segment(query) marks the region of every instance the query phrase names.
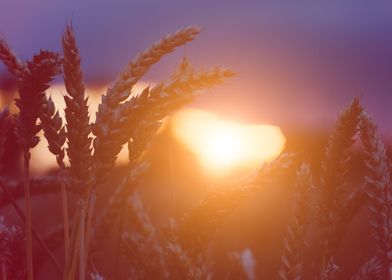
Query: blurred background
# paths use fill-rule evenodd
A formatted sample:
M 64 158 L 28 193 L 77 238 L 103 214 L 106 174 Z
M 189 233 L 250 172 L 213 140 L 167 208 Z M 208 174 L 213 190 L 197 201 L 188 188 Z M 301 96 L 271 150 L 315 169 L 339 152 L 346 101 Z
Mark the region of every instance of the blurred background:
M 320 3 L 302 1 L 294 3 L 282 1 L 120 1 L 19 1 L 1 0 L 0 31 L 21 58 L 28 58 L 41 48 L 60 51 L 60 38 L 67 22 L 72 22 L 75 28 L 82 59 L 82 64 L 88 88 L 91 95 L 92 115 L 106 86 L 119 72 L 132 57 L 166 34 L 188 25 L 196 24 L 204 28 L 201 36 L 195 41 L 164 59 L 147 75 L 140 87 L 158 82 L 168 77 L 183 56 L 187 55 L 196 67 L 227 66 L 236 71 L 238 75 L 198 99 L 192 106 L 215 114 L 222 119 L 248 124 L 266 124 L 278 126 L 288 138 L 305 134 L 323 134 L 331 127 L 338 111 L 349 104 L 353 97 L 360 96 L 363 104 L 379 125 L 384 136 L 389 137 L 392 133 L 388 116 L 392 101 L 392 15 L 392 4 L 388 1 L 373 3 L 366 1 L 331 1 Z M 12 83 L 0 65 L 1 76 L 0 87 L 3 91 L 11 90 Z M 60 85 L 51 89 L 51 94 L 58 97 L 59 103 L 64 92 Z
M 206 93 L 192 104 L 167 120 L 148 153 L 152 168 L 143 184 L 151 188 L 144 188 L 145 196 L 157 210 L 169 206 L 166 214 L 175 216 L 188 206 L 189 201 L 195 202 L 215 186 L 239 177 L 286 149 L 302 152 L 309 161 L 316 162 L 322 157 L 323 147 L 338 112 L 348 105 L 355 96 L 359 96 L 362 103 L 378 124 L 386 140 L 392 136 L 390 121 L 392 102 L 392 3 L 388 1 L 294 1 L 231 1 L 227 0 L 209 1 L 124 1 L 78 0 L 60 1 L 43 0 L 37 1 L 0 0 L 0 31 L 20 58 L 28 59 L 41 48 L 60 51 L 60 38 L 67 22 L 72 22 L 77 36 L 93 119 L 99 101 L 107 86 L 134 55 L 165 35 L 182 27 L 195 24 L 204 29 L 198 39 L 163 59 L 141 82 L 137 90 L 168 78 L 185 54 L 196 67 L 226 66 L 237 72 L 236 76 Z M 279 248 L 283 235 L 289 198 L 287 189 L 273 188 L 264 191 L 251 201 L 252 210 L 239 209 L 237 222 L 229 221 L 226 227 L 233 234 L 224 239 L 229 250 L 257 246 L 256 257 L 267 255 L 259 271 L 273 267 L 280 256 Z M 34 152 L 34 174 L 43 174 L 55 167 L 55 159 L 47 152 L 44 141 Z M 14 90 L 14 83 L 0 64 L 0 89 L 3 100 Z M 60 109 L 65 91 L 59 78 L 48 93 L 53 96 Z M 344 260 L 350 273 L 366 256 L 366 250 Z M 232 230 L 245 215 L 255 209 L 264 214 L 259 216 L 257 226 L 254 219 L 242 220 L 242 229 Z M 367 238 L 367 230 L 363 228 L 361 217 L 356 226 L 363 229 L 357 239 L 351 239 L 346 243 L 355 247 Z M 125 152 L 118 163 L 125 163 L 127 156 Z M 268 215 L 273 209 L 276 220 Z

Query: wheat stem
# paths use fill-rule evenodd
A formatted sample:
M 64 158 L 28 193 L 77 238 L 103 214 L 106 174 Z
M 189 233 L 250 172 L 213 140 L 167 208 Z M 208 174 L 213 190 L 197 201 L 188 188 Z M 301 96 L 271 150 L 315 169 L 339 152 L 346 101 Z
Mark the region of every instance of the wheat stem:
M 79 249 L 79 278 L 80 280 L 84 280 L 85 278 L 85 220 L 86 216 L 85 201 L 81 201 L 80 206 L 80 217 L 79 236 L 80 234 L 79 241 L 80 242 Z
M 116 245 L 115 252 L 115 278 L 113 279 L 119 280 L 120 274 L 120 255 L 121 257 L 120 250 L 121 240 L 122 240 L 121 236 L 123 232 L 124 220 L 124 216 L 126 208 L 126 204 L 124 203 L 121 208 L 119 221 L 119 225 L 115 242 L 116 242 L 115 247 Z
M 80 236 L 81 238 L 80 231 L 81 231 L 80 224 L 81 213 L 78 210 L 79 214 L 76 215 L 76 222 L 74 231 L 73 246 L 72 258 L 70 259 L 68 276 L 67 279 L 70 280 L 74 280 L 76 277 L 76 272 L 78 259 L 79 255 L 80 245 Z
M 68 204 L 68 200 L 66 188 L 65 184 L 62 180 L 61 185 L 61 189 L 62 209 L 63 218 L 64 234 L 64 246 L 65 254 L 64 252 L 65 258 L 65 263 L 66 263 L 69 257 L 70 240 L 69 233 L 69 217 Z
M 80 211 L 76 211 L 72 225 L 70 237 L 70 246 L 69 257 L 66 263 L 64 277 L 65 280 L 69 279 L 70 275 L 71 275 L 71 271 L 73 268 L 73 263 L 77 261 L 77 258 L 79 253 L 76 246 L 78 246 L 79 228 L 79 223 Z M 63 240 L 59 240 L 58 236 L 62 235 L 63 231 L 63 229 L 60 230 L 62 231 L 56 230 L 50 234 L 48 238 L 45 240 L 51 241 L 49 242 L 55 243 L 53 247 L 58 247 L 60 243 L 61 245 Z
M 304 263 L 303 252 L 305 245 L 305 236 L 309 221 L 309 191 L 312 187 L 310 170 L 309 165 L 303 163 L 297 172 L 296 184 L 294 196 L 294 202 L 292 208 L 292 220 L 289 225 L 287 233 L 284 240 L 284 249 L 281 266 L 279 272 L 278 272 L 281 279 L 286 280 L 297 279 L 301 279 L 302 277 Z
M 28 280 L 33 280 L 34 278 L 33 264 L 32 243 L 32 232 L 31 230 L 32 226 L 32 222 L 31 199 L 30 195 L 29 174 L 29 167 L 30 153 L 27 148 L 24 155 L 24 181 L 25 179 L 24 188 L 24 195 L 26 219 L 25 225 L 26 243 L 26 248 L 27 268 L 27 272 Z
M 89 254 L 90 242 L 91 238 L 92 226 L 93 219 L 95 206 L 96 200 L 96 190 L 92 189 L 89 196 L 87 212 L 87 216 L 85 240 L 85 257 L 84 264 L 85 262 L 85 267 L 87 267 L 87 265 Z
M 7 196 L 16 212 L 21 219 L 25 224 L 26 221 L 26 217 L 14 198 L 11 193 L 5 185 L 0 181 L 0 187 Z M 60 266 L 56 260 L 54 256 L 46 245 L 46 244 L 40 236 L 32 224 L 32 233 L 34 236 L 39 242 L 48 255 L 51 260 L 55 266 L 55 267 L 60 274 L 62 273 L 62 270 Z
M 2 276 L 2 280 L 7 280 L 7 273 L 5 261 L 3 258 L 1 261 L 1 268 Z

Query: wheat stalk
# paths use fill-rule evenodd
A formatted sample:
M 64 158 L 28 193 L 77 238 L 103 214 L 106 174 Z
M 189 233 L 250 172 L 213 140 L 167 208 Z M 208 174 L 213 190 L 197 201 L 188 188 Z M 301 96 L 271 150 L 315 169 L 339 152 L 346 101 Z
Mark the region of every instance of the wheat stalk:
M 48 142 L 48 148 L 50 152 L 56 156 L 56 160 L 58 165 L 61 169 L 65 169 L 64 158 L 65 154 L 64 150 L 64 146 L 66 139 L 66 135 L 65 128 L 62 123 L 62 120 L 58 112 L 56 112 L 54 103 L 50 97 L 48 99 L 44 98 L 44 102 L 41 109 L 40 120 L 41 118 L 41 125 L 44 132 L 44 135 Z
M 122 121 L 120 129 L 112 131 L 106 142 L 94 142 L 95 148 L 95 156 L 100 156 L 101 167 L 105 167 L 98 173 L 103 174 L 113 166 L 115 158 L 113 155 L 117 153 L 126 139 L 133 138 L 133 143 L 139 143 L 138 146 L 133 145 L 133 153 L 139 154 L 144 150 L 160 124 L 155 122 L 174 110 L 183 105 L 184 101 L 182 98 L 185 97 L 187 103 L 192 100 L 196 91 L 217 84 L 224 78 L 232 75 L 232 71 L 215 68 L 213 70 L 204 72 L 197 72 L 185 77 L 180 78 L 164 84 L 159 85 L 151 90 L 147 88 L 141 94 L 122 104 L 119 110 L 114 113 L 123 117 L 116 117 L 113 119 Z M 113 195 L 106 209 L 103 213 L 103 217 L 97 231 L 96 239 L 100 240 L 110 227 L 113 219 L 121 210 L 125 199 L 129 193 L 125 187 L 127 185 L 132 185 L 125 179 Z M 115 153 L 108 153 L 108 150 L 115 148 Z M 140 111 L 147 111 L 146 113 L 140 115 Z M 141 127 L 145 131 L 141 134 Z M 177 100 L 181 100 L 181 102 L 174 103 Z M 146 126 L 148 128 L 146 135 Z
M 381 279 L 383 273 L 382 269 L 382 265 L 380 261 L 377 257 L 373 257 L 366 261 L 351 279 L 352 280 L 366 280 Z
M 46 244 L 38 233 L 38 231 L 34 228 L 33 224 L 31 228 L 33 236 L 38 240 L 38 241 L 43 249 L 55 266 L 55 267 L 60 274 L 62 273 L 62 270 L 56 259 L 49 248 L 48 248 Z M 20 208 L 17 202 L 4 184 L 0 181 L 0 187 L 7 196 L 10 202 L 15 210 L 17 214 L 23 222 L 26 222 L 26 218 L 23 212 Z
M 68 94 L 64 99 L 66 104 L 65 115 L 67 122 L 67 133 L 68 145 L 67 152 L 70 162 L 70 171 L 73 183 L 77 188 L 83 188 L 85 197 L 82 199 L 86 202 L 80 202 L 84 205 L 82 210 L 83 214 L 80 219 L 81 227 L 80 247 L 79 266 L 80 278 L 84 279 L 86 265 L 88 257 L 88 248 L 91 223 L 94 207 L 94 200 L 90 191 L 93 182 L 92 171 L 92 152 L 91 145 L 92 139 L 90 136 L 91 130 L 91 126 L 89 122 L 88 99 L 85 95 L 85 90 L 81 68 L 81 60 L 74 33 L 72 26 L 68 25 L 64 33 L 62 40 L 64 58 L 63 69 L 65 86 Z M 85 217 L 87 217 L 87 223 L 85 223 Z
M 260 187 L 265 185 L 266 181 L 277 176 L 281 176 L 286 172 L 288 168 L 292 166 L 294 161 L 294 155 L 290 153 L 284 153 L 269 163 L 265 163 L 250 174 L 231 185 L 221 187 L 208 194 L 197 206 L 185 214 L 180 225 L 179 236 L 180 243 L 190 245 L 195 239 L 199 239 L 203 245 L 209 240 L 219 226 L 227 215 L 246 198 L 251 194 L 260 189 Z
M 36 123 L 40 113 L 45 90 L 49 87 L 48 84 L 59 71 L 59 56 L 51 52 L 41 50 L 38 54 L 33 56 L 32 60 L 24 64 L 16 56 L 3 39 L 0 42 L 0 58 L 7 67 L 10 73 L 14 75 L 18 82 L 18 89 L 20 97 L 16 101 L 16 105 L 20 110 L 15 132 L 20 146 L 24 152 L 24 189 L 26 216 L 26 250 L 28 278 L 30 280 L 34 279 L 33 272 L 32 247 L 31 218 L 31 203 L 29 179 L 29 163 L 31 155 L 29 150 L 38 144 L 39 139 L 36 135 L 41 128 Z
M 334 129 L 329 138 L 327 146 L 325 150 L 325 157 L 321 164 L 321 182 L 319 188 L 319 193 L 318 216 L 321 227 L 324 233 L 324 240 L 321 261 L 321 275 L 329 276 L 328 272 L 327 266 L 340 239 L 339 232 L 336 228 L 340 227 L 339 222 L 350 222 L 340 218 L 340 214 L 343 212 L 342 206 L 345 202 L 347 195 L 347 174 L 351 157 L 350 158 L 349 149 L 354 143 L 353 139 L 358 130 L 358 126 L 362 109 L 357 98 L 352 101 L 352 103 L 343 112 L 339 113 Z
M 145 73 L 149 70 L 151 66 L 158 62 L 163 56 L 173 51 L 174 49 L 191 41 L 199 34 L 200 28 L 194 26 L 190 26 L 179 30 L 172 34 L 170 34 L 156 43 L 146 50 L 138 54 L 124 69 L 120 74 L 112 86 L 109 87 L 106 94 L 102 96 L 102 102 L 100 105 L 97 115 L 97 125 L 104 123 L 110 115 L 112 109 L 116 109 L 120 102 L 121 102 L 128 98 L 131 92 L 132 88 Z
M 145 73 L 166 54 L 172 52 L 175 48 L 185 44 L 194 39 L 196 35 L 200 32 L 199 28 L 191 26 L 177 31 L 177 32 L 168 35 L 143 52 L 137 55 L 125 68 L 120 74 L 113 85 L 109 86 L 106 94 L 102 96 L 102 100 L 98 110 L 95 124 L 93 128 L 93 133 L 97 136 L 94 140 L 94 156 L 97 167 L 96 173 L 98 177 L 97 182 L 98 184 L 102 182 L 108 170 L 110 170 L 123 144 L 127 143 L 130 137 L 126 138 L 117 139 L 118 135 L 112 135 L 118 129 L 110 123 L 117 120 L 113 113 L 119 107 L 121 102 L 128 98 L 131 93 L 132 88 Z
M 67 123 L 67 139 L 68 144 L 67 153 L 70 163 L 70 173 L 75 184 L 80 187 L 88 188 L 87 184 L 91 184 L 91 166 L 92 162 L 91 155 L 91 144 L 92 138 L 89 136 L 91 132 L 91 125 L 89 124 L 88 99 L 85 95 L 85 90 L 81 68 L 81 61 L 73 29 L 69 24 L 63 35 L 62 41 L 64 57 L 63 62 L 63 76 L 67 94 L 64 98 L 66 104 L 65 115 Z
M 25 67 L 24 63 L 20 60 L 19 60 L 15 54 L 8 45 L 4 38 L 0 38 L 0 59 L 6 66 L 8 70 L 15 78 L 20 79 L 23 75 L 25 71 Z
M 363 113 L 361 116 L 360 130 L 361 138 L 365 151 L 366 158 L 365 162 L 369 172 L 365 178 L 367 185 L 366 192 L 370 203 L 369 207 L 372 217 L 371 223 L 373 231 L 373 236 L 376 242 L 378 252 L 388 269 L 389 279 L 392 279 L 392 192 L 392 187 L 390 166 L 390 161 L 387 156 L 384 144 L 377 131 L 377 127 L 367 114 Z
M 297 280 L 302 279 L 303 268 L 304 264 L 303 255 L 305 243 L 305 236 L 309 220 L 310 213 L 309 200 L 309 193 L 312 186 L 310 169 L 308 165 L 303 163 L 297 172 L 296 181 L 296 185 L 294 191 L 294 200 L 292 208 L 292 220 L 288 228 L 287 234 L 284 240 L 284 249 L 281 266 L 279 273 L 280 278 L 284 280 Z
M 176 80 L 172 80 L 166 83 L 162 83 L 151 89 L 147 88 L 139 96 L 134 96 L 129 100 L 118 106 L 112 113 L 111 122 L 106 124 L 102 123 L 94 127 L 94 134 L 98 136 L 94 140 L 94 156 L 97 167 L 96 174 L 98 182 L 102 182 L 110 169 L 114 166 L 116 158 L 122 146 L 132 138 L 134 131 L 141 121 L 148 117 L 150 121 L 158 121 L 162 119 L 170 113 L 193 100 L 196 92 L 201 90 L 221 83 L 223 79 L 232 75 L 232 72 L 225 69 L 215 68 L 209 71 L 199 71 Z
M 147 166 L 145 163 L 140 165 L 132 168 L 128 174 L 119 185 L 115 192 L 111 197 L 102 213 L 98 223 L 95 227 L 94 233 L 94 237 L 92 241 L 92 246 L 93 250 L 96 250 L 98 245 L 104 240 L 105 236 L 113 230 L 113 222 L 120 213 L 124 202 L 129 196 L 131 191 L 136 183 L 140 178 L 143 173 L 145 173 Z

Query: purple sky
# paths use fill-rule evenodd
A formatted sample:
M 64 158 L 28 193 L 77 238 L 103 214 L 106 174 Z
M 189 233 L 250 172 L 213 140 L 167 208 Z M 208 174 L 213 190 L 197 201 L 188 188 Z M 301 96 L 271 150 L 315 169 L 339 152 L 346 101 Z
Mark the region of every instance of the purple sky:
M 89 83 L 104 82 L 111 80 L 133 55 L 164 35 L 181 27 L 193 24 L 203 27 L 204 31 L 199 39 L 165 59 L 152 72 L 148 78 L 155 80 L 167 77 L 180 57 L 185 53 L 199 66 L 226 65 L 238 72 L 238 76 L 213 92 L 199 100 L 197 104 L 227 116 L 254 122 L 266 122 L 285 125 L 313 126 L 330 125 L 338 110 L 347 105 L 352 98 L 359 95 L 367 109 L 379 123 L 384 133 L 392 134 L 392 126 L 388 125 L 392 100 L 392 4 L 385 1 L 326 1 L 320 3 L 313 1 L 267 1 L 201 1 L 100 1 L 96 0 L 60 1 L 54 0 L 36 1 L 0 0 L 0 31 L 21 57 L 27 58 L 42 47 L 59 51 L 61 34 L 67 20 L 72 20 L 78 39 L 86 78 Z

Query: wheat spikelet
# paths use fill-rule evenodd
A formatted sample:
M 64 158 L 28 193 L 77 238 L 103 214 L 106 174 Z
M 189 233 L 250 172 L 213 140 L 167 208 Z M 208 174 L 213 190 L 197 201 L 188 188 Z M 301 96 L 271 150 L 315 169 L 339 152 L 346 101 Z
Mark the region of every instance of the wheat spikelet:
M 136 56 L 125 68 L 118 77 L 112 86 L 108 88 L 106 95 L 102 96 L 102 102 L 100 105 L 97 115 L 97 124 L 105 122 L 105 118 L 110 117 L 110 111 L 118 106 L 118 104 L 128 98 L 132 88 L 143 75 L 148 71 L 150 67 L 156 63 L 166 54 L 172 52 L 175 48 L 185 44 L 194 39 L 199 34 L 200 30 L 197 26 L 191 26 L 179 30 L 172 34 L 167 35 L 166 37 L 154 44 L 149 48 Z
M 294 200 L 292 210 L 292 220 L 288 228 L 288 232 L 284 240 L 284 249 L 281 266 L 279 273 L 280 278 L 284 280 L 297 280 L 302 279 L 302 270 L 304 263 L 303 256 L 303 252 L 305 244 L 305 237 L 306 231 L 309 221 L 309 191 L 312 186 L 310 169 L 308 165 L 303 163 L 297 172 L 295 192 L 294 193 Z
M 234 251 L 230 256 L 233 264 L 234 261 L 234 265 L 240 266 L 242 274 L 246 277 L 247 280 L 256 280 L 256 270 L 255 272 L 256 265 L 256 261 L 252 252 L 249 248 L 248 248 L 241 251 Z
M 173 235 L 171 239 L 166 246 L 167 254 L 171 261 L 172 269 L 171 275 L 176 275 L 175 279 L 193 279 L 197 280 L 212 279 L 213 275 L 212 267 L 212 261 L 207 257 L 203 254 L 199 254 L 199 255 L 195 257 L 190 255 L 180 244 L 176 238 L 177 237 Z
M 321 280 L 330 280 L 335 279 L 336 274 L 339 272 L 340 268 L 341 267 L 337 266 L 333 257 L 330 257 L 326 263 L 324 267 L 323 265 L 321 272 L 320 277 Z
M 347 186 L 346 178 L 350 157 L 348 150 L 354 142 L 353 138 L 356 134 L 360 116 L 362 109 L 358 99 L 354 99 L 348 108 L 344 111 L 340 113 L 336 122 L 334 129 L 329 138 L 325 153 L 325 158 L 322 163 L 322 170 L 320 192 L 321 192 L 320 211 L 320 217 L 322 224 L 327 223 L 334 219 L 333 212 L 337 209 L 346 191 L 345 187 Z
M 49 86 L 48 84 L 54 77 L 56 75 L 60 73 L 60 59 L 58 54 L 51 52 L 41 50 L 38 54 L 34 56 L 32 60 L 27 62 L 25 72 L 21 78 L 18 87 L 20 98 L 16 99 L 16 105 L 20 110 L 19 115 L 17 133 L 20 144 L 24 149 L 32 148 L 39 142 L 39 138 L 36 135 L 41 128 L 36 123 L 37 120 L 42 110 L 42 105 L 45 97 L 44 93 Z
M 48 83 L 60 72 L 60 60 L 58 54 L 51 52 L 42 50 L 29 61 L 25 65 L 21 64 L 12 51 L 3 42 L 1 45 L 2 54 L 0 57 L 9 69 L 12 74 L 17 75 L 19 98 L 14 101 L 19 110 L 19 114 L 16 123 L 15 133 L 17 137 L 17 140 L 24 153 L 24 194 L 26 214 L 26 220 L 25 224 L 26 232 L 26 247 L 28 280 L 34 279 L 33 272 L 32 247 L 31 199 L 30 196 L 29 173 L 30 149 L 36 146 L 39 142 L 39 138 L 36 134 L 40 131 L 41 127 L 36 123 L 42 109 L 42 102 L 45 96 L 45 90 L 49 87 Z
M 327 262 L 331 257 L 341 238 L 338 234 L 339 232 L 344 233 L 336 229 L 340 227 L 339 222 L 344 222 L 347 224 L 349 221 L 342 220 L 339 215 L 343 212 L 342 206 L 345 202 L 347 195 L 347 174 L 351 157 L 350 158 L 349 149 L 354 143 L 353 139 L 357 132 L 360 116 L 362 109 L 357 98 L 352 101 L 349 107 L 339 114 L 333 131 L 330 136 L 325 152 L 325 157 L 321 164 L 321 182 L 319 188 L 319 194 L 318 215 L 319 221 L 324 233 L 324 240 L 322 258 L 322 271 L 325 271 Z
M 65 128 L 62 123 L 62 120 L 58 113 L 55 110 L 55 106 L 51 98 L 45 99 L 46 102 L 42 105 L 40 117 L 41 121 L 41 125 L 44 132 L 44 135 L 48 142 L 48 148 L 50 152 L 56 156 L 57 163 L 61 168 L 65 168 L 64 159 L 65 154 L 64 150 L 64 146 L 66 139 L 66 135 Z
M 192 244 L 195 239 L 199 239 L 203 245 L 209 238 L 216 230 L 225 218 L 238 204 L 265 184 L 267 178 L 271 179 L 276 176 L 282 175 L 293 163 L 294 154 L 284 153 L 270 163 L 266 163 L 249 175 L 230 186 L 224 186 L 210 193 L 193 209 L 184 216 L 180 226 L 179 234 L 180 242 L 188 245 Z
M 25 71 L 25 64 L 21 61 L 20 61 L 4 39 L 5 38 L 0 38 L 0 59 L 6 66 L 9 72 L 18 80 L 22 77 Z
M 373 257 L 368 260 L 368 261 L 364 263 L 356 273 L 351 279 L 352 280 L 369 280 L 382 279 L 383 270 L 382 269 L 382 265 L 380 261 L 377 257 Z
M 350 223 L 354 217 L 365 204 L 366 200 L 366 191 L 365 193 L 366 184 L 361 182 L 354 190 L 349 193 L 346 198 L 338 212 L 335 223 L 331 230 L 330 240 L 332 240 L 331 244 L 339 244 L 339 243 L 346 232 L 348 227 Z
M 67 153 L 70 163 L 70 175 L 76 188 L 84 189 L 86 203 L 82 201 L 83 206 L 81 209 L 80 227 L 79 268 L 80 278 L 84 279 L 85 272 L 88 256 L 88 247 L 90 236 L 90 223 L 94 208 L 94 204 L 90 198 L 90 190 L 93 182 L 92 173 L 92 151 L 91 146 L 92 138 L 89 136 L 91 132 L 91 126 L 89 122 L 88 104 L 87 106 L 88 99 L 85 95 L 85 90 L 81 68 L 81 60 L 77 46 L 76 40 L 72 26 L 68 25 L 62 38 L 62 43 L 64 56 L 63 69 L 63 76 L 65 85 L 68 95 L 64 97 L 66 105 L 65 111 L 65 115 L 67 123 L 67 145 L 68 143 Z M 87 225 L 85 222 L 85 217 L 87 217 Z
M 129 260 L 131 264 L 135 265 L 134 258 L 136 254 L 139 264 L 142 262 L 141 267 L 147 268 L 147 270 L 143 272 L 148 276 L 149 275 L 153 278 L 154 273 L 163 279 L 170 279 L 170 275 L 168 270 L 168 266 L 161 241 L 158 235 L 157 229 L 144 207 L 139 195 L 137 193 L 133 193 L 129 198 L 130 214 L 133 219 L 132 219 L 138 226 L 138 231 L 123 234 L 122 238 L 122 242 L 127 244 L 127 249 L 123 250 L 126 255 L 130 256 Z
M 188 75 L 192 73 L 194 69 L 188 57 L 187 56 L 183 56 L 175 71 L 172 76 L 172 80 L 176 80 L 179 79 L 184 76 Z
M 90 273 L 90 279 L 93 280 L 105 280 L 105 278 L 97 272 L 93 272 L 95 273 Z
M 131 141 L 128 142 L 129 160 L 129 174 L 116 188 L 104 209 L 96 227 L 95 242 L 98 245 L 104 237 L 111 233 L 117 221 L 116 217 L 123 217 L 124 204 L 134 188 L 134 186 L 141 174 L 145 172 L 147 166 L 142 162 L 138 168 L 137 161 L 140 155 L 145 151 L 156 132 L 161 126 L 161 122 L 147 121 L 145 120 L 140 122 L 139 127 L 137 127 Z M 130 171 L 134 169 L 136 174 Z M 120 220 L 120 228 L 122 223 Z
M 116 189 L 114 193 L 110 198 L 106 206 L 103 211 L 99 220 L 95 228 L 94 236 L 92 242 L 92 249 L 96 250 L 98 245 L 102 242 L 107 235 L 114 229 L 113 224 L 116 220 L 120 213 L 122 207 L 134 188 L 135 185 L 138 181 L 143 173 L 146 172 L 148 165 L 144 164 L 139 165 L 130 169 L 130 173 L 126 176 Z
M 195 92 L 215 85 L 221 82 L 223 78 L 231 76 L 232 72 L 228 70 L 217 68 L 210 71 L 200 71 L 179 79 L 171 81 L 167 83 L 163 83 L 151 89 L 147 88 L 139 95 L 134 97 L 120 105 L 112 113 L 111 122 L 107 124 L 101 124 L 94 128 L 94 134 L 98 136 L 94 140 L 94 157 L 97 168 L 96 174 L 98 182 L 102 182 L 110 169 L 114 166 L 117 156 L 120 151 L 122 146 L 132 138 L 135 129 L 144 118 L 148 117 L 149 121 L 159 121 L 170 113 L 193 100 Z
M 392 190 L 392 186 L 390 168 L 390 161 L 387 156 L 384 144 L 377 131 L 377 127 L 365 112 L 361 116 L 360 130 L 362 142 L 365 150 L 366 158 L 365 162 L 369 172 L 365 178 L 367 185 L 366 192 L 370 203 L 369 207 L 372 217 L 371 223 L 373 230 L 373 236 L 376 242 L 378 251 L 382 259 L 388 268 L 389 276 L 391 279 L 392 275 Z
M 117 156 L 120 151 L 123 144 L 127 143 L 131 137 L 125 137 L 121 134 L 125 132 L 119 132 L 117 126 L 110 123 L 117 121 L 117 117 L 112 115 L 114 110 L 117 110 L 121 102 L 128 98 L 131 92 L 132 88 L 143 75 L 148 71 L 151 66 L 159 61 L 163 55 L 172 52 L 175 48 L 193 40 L 200 31 L 198 27 L 187 27 L 167 36 L 139 55 L 131 61 L 119 76 L 112 86 L 109 87 L 106 94 L 102 96 L 102 101 L 99 107 L 95 124 L 93 128 L 93 133 L 97 136 L 94 142 L 94 156 L 97 167 L 96 173 L 98 177 L 97 181 L 100 183 L 105 178 L 107 171 L 113 167 Z
M 91 132 L 91 125 L 89 124 L 88 99 L 85 95 L 85 90 L 81 68 L 81 60 L 77 46 L 75 36 L 72 27 L 68 25 L 63 36 L 62 41 L 64 57 L 63 64 L 63 75 L 65 85 L 68 95 L 64 97 L 66 105 L 65 115 L 67 122 L 67 133 L 68 145 L 67 152 L 70 162 L 70 172 L 75 184 L 80 188 L 82 183 L 86 189 L 86 184 L 91 184 L 91 166 L 92 162 L 91 155 L 91 144 L 92 138 L 89 136 Z

